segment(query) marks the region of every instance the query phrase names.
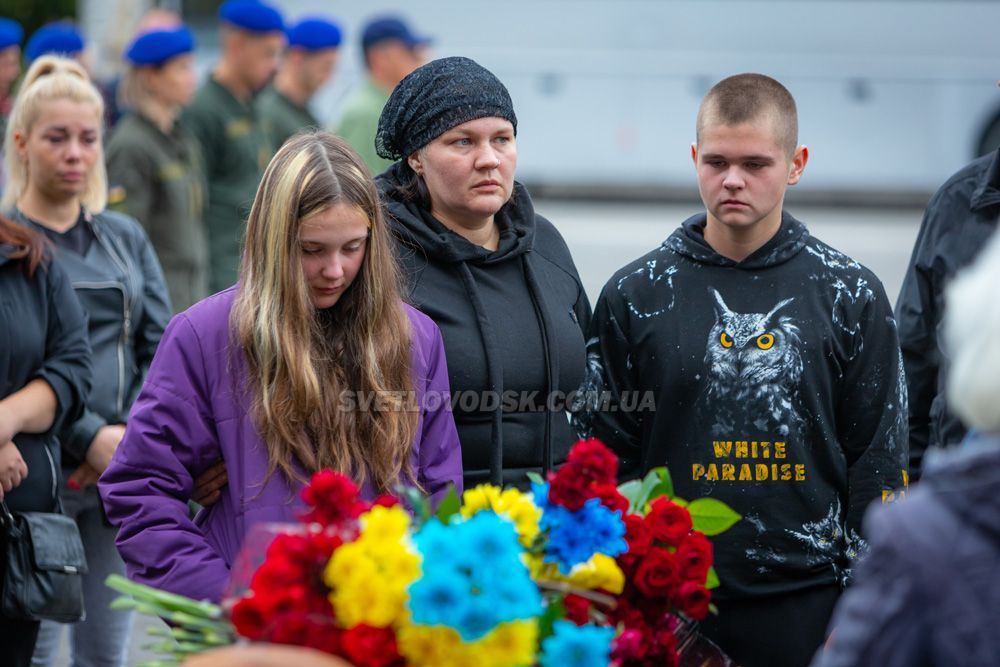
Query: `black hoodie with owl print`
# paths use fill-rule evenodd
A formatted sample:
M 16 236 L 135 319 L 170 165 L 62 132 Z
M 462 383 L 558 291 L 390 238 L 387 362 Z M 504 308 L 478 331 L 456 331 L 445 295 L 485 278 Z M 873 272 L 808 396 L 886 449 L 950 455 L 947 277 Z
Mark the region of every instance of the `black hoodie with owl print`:
M 894 498 L 906 481 L 907 444 L 906 391 L 893 312 L 879 280 L 868 269 L 809 235 L 805 226 L 786 213 L 776 236 L 741 263 L 718 255 L 704 239 L 705 213 L 686 220 L 660 247 L 619 270 L 603 288 L 589 331 L 587 389 L 591 400 L 575 420 L 580 434 L 600 437 L 621 456 L 624 476 L 635 476 L 662 464 L 670 469 L 679 498 L 713 497 L 725 502 L 744 518 L 714 540 L 719 599 L 743 599 L 845 582 L 854 559 L 866 548 L 859 534 L 862 515 L 869 502 Z

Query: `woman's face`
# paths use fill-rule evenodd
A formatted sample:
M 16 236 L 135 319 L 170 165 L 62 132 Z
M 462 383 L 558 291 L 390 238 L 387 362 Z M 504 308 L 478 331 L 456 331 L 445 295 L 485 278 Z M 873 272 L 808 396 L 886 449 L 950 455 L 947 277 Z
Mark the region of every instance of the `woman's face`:
M 96 109 L 90 103 L 78 102 L 67 99 L 57 99 L 46 103 L 27 136 L 17 132 L 14 138 L 18 154 L 26 163 L 28 178 L 26 189 L 35 191 L 47 199 L 57 201 L 80 196 L 85 190 L 93 170 L 103 157 L 101 142 L 101 120 Z
M 342 202 L 303 219 L 299 228 L 299 242 L 302 255 L 302 268 L 314 307 L 318 309 L 326 309 L 335 305 L 353 282 L 359 271 L 365 256 L 369 229 L 367 217 L 357 208 L 347 203 Z
M 494 116 L 466 122 L 447 131 L 408 158 L 411 168 L 423 177 L 431 198 L 433 214 L 444 222 L 475 224 L 483 220 L 492 220 L 493 215 L 511 198 L 517 159 L 517 151 L 512 123 Z
M 159 67 L 148 67 L 146 74 L 146 84 L 153 95 L 169 106 L 185 106 L 190 103 L 196 89 L 197 79 L 193 54 L 183 54 L 172 58 Z

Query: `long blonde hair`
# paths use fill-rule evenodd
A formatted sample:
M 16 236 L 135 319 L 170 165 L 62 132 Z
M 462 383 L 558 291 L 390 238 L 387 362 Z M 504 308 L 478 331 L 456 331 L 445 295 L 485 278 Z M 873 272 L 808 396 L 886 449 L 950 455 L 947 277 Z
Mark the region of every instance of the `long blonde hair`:
M 249 216 L 238 291 L 230 320 L 235 338 L 247 361 L 252 412 L 268 452 L 270 476 L 278 467 L 291 479 L 300 479 L 294 460 L 310 473 L 328 467 L 364 483 L 369 477 L 378 492 L 388 491 L 401 477 L 415 482 L 410 456 L 418 415 L 399 404 L 388 410 L 344 410 L 344 392 L 356 392 L 373 396 L 405 396 L 413 390 L 410 357 L 410 327 L 402 302 L 399 276 L 374 182 L 359 156 L 340 138 L 322 132 L 297 135 L 283 145 L 266 169 Z M 302 254 L 298 238 L 301 220 L 342 202 L 357 208 L 369 223 L 366 256 L 354 281 L 333 308 L 320 312 L 313 306 L 302 269 Z
M 23 196 L 28 185 L 28 171 L 26 162 L 20 158 L 15 146 L 14 136 L 17 132 L 27 137 L 47 104 L 55 100 L 65 99 L 78 103 L 91 104 L 103 125 L 104 103 L 100 93 L 91 82 L 84 68 L 74 60 L 53 56 L 42 56 L 33 62 L 26 74 L 13 104 L 4 139 L 5 163 L 8 179 L 0 206 L 5 209 L 10 208 Z M 107 180 L 102 147 L 98 139 L 99 156 L 95 164 L 88 174 L 84 190 L 80 198 L 82 205 L 91 213 L 99 213 L 105 208 L 107 200 Z

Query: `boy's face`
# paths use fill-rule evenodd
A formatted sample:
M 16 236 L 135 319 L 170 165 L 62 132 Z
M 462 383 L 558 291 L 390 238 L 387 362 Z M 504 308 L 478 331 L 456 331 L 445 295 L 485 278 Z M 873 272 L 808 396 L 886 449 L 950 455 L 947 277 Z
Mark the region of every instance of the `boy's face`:
M 779 227 L 785 188 L 799 181 L 808 158 L 808 150 L 803 146 L 798 147 L 791 158 L 777 140 L 773 123 L 767 116 L 734 126 L 709 122 L 701 130 L 700 144 L 692 144 L 692 156 L 697 170 L 699 190 L 708 214 L 709 224 L 719 224 L 731 228 L 733 232 L 747 231 L 759 225 Z

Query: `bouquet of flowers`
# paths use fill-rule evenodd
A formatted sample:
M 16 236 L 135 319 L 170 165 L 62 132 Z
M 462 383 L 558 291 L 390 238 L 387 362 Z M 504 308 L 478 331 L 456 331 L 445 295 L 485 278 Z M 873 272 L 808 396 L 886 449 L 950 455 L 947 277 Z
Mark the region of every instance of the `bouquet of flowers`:
M 546 479 L 534 475 L 530 493 L 484 485 L 467 490 L 460 499 L 453 491 L 434 509 L 416 491 L 365 503 L 351 479 L 327 470 L 316 474 L 302 493 L 309 508 L 300 525 L 276 535 L 250 579 L 246 592 L 232 606 L 230 620 L 236 633 L 247 640 L 305 646 L 339 656 L 359 667 L 520 666 L 562 667 L 676 665 L 691 623 L 711 612 L 711 589 L 719 584 L 712 565 L 712 545 L 706 537 L 726 530 L 740 517 L 720 502 L 705 498 L 687 503 L 675 497 L 666 469 L 653 470 L 646 478 L 615 487 L 618 459 L 597 439 L 576 443 L 565 465 Z

